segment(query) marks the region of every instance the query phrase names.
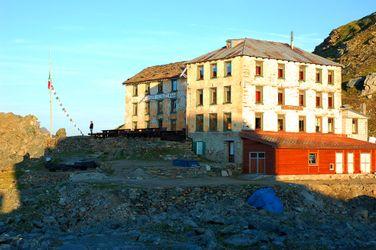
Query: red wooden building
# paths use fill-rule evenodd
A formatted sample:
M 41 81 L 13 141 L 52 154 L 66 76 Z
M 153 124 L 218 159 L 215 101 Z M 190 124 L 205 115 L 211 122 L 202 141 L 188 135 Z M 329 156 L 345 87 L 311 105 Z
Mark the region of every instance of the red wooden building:
M 376 173 L 376 144 L 349 138 L 342 135 L 313 133 L 271 132 L 265 131 L 242 131 L 240 134 L 243 141 L 243 173 L 252 173 L 278 175 L 320 174 L 363 173 Z

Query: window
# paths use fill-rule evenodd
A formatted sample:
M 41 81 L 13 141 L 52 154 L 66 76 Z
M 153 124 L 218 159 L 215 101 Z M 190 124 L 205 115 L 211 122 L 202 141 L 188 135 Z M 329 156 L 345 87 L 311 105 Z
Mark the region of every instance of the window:
M 177 90 L 178 80 L 176 79 L 172 79 L 171 82 L 171 92 L 176 92 Z
M 285 129 L 284 124 L 285 126 L 284 121 L 284 116 L 280 115 L 278 117 L 278 131 L 284 131 Z
M 210 91 L 210 104 L 213 105 L 217 104 L 217 88 L 211 88 Z
M 299 119 L 299 132 L 304 132 L 305 130 L 305 118 L 304 116 L 300 116 Z
M 163 93 L 163 82 L 162 81 L 158 83 L 158 94 Z
M 321 83 L 322 81 L 322 70 L 320 69 L 316 69 L 316 83 Z
M 204 67 L 205 66 L 201 65 L 196 69 L 198 69 L 197 72 L 197 80 L 203 80 L 204 78 Z
M 133 85 L 133 96 L 138 96 L 138 85 Z
M 306 66 L 302 65 L 303 66 L 299 66 L 299 81 L 305 81 L 306 71 Z
M 334 131 L 334 118 L 330 117 L 328 119 L 328 133 L 333 133 Z
M 138 104 L 137 103 L 133 103 L 133 116 L 137 116 L 138 106 Z
M 159 114 L 163 114 L 163 100 L 159 100 L 157 103 L 157 113 Z
M 196 115 L 196 131 L 198 132 L 202 132 L 203 130 L 203 114 L 198 114 L 200 115 Z
M 217 114 L 215 113 L 210 113 L 209 116 L 209 131 L 217 131 Z
M 217 78 L 217 64 L 215 63 L 216 64 L 211 64 L 210 66 L 211 78 Z
M 176 131 L 176 119 L 171 119 L 170 122 L 170 130 L 172 131 Z
M 328 73 L 328 84 L 334 84 L 334 71 L 333 70 L 329 70 Z
M 226 63 L 225 61 L 225 76 L 231 76 L 232 74 L 232 65 L 231 61 L 227 61 Z
M 332 93 L 329 93 L 328 96 L 328 107 L 329 109 L 333 109 L 334 107 L 334 97 Z
M 317 165 L 317 153 L 309 153 L 308 157 L 308 161 L 309 165 Z
M 231 113 L 224 113 L 223 116 L 223 131 L 231 131 L 232 129 Z
M 321 108 L 322 106 L 322 100 L 321 102 L 322 98 L 321 99 L 322 94 L 320 93 L 316 93 L 316 108 Z
M 255 100 L 256 104 L 260 104 L 263 102 L 262 98 L 263 100 L 262 95 L 262 87 L 256 87 L 255 96 Z
M 163 118 L 159 118 L 158 121 L 158 128 L 160 128 L 160 130 L 163 126 Z
M 305 91 L 299 91 L 299 106 L 304 107 L 305 105 Z
M 352 132 L 353 134 L 357 134 L 358 132 L 358 119 L 353 118 L 352 121 Z
M 145 84 L 145 95 L 150 95 L 150 84 Z
M 137 121 L 135 121 L 133 122 L 132 123 L 133 130 L 137 130 Z
M 203 104 L 203 89 L 198 89 L 196 94 L 197 106 L 202 106 Z
M 177 99 L 173 98 L 175 99 L 170 99 L 170 103 L 171 101 L 170 106 L 171 104 L 170 109 L 170 113 L 176 113 L 177 107 Z
M 320 117 L 316 117 L 316 131 L 317 133 L 322 132 L 322 118 Z
M 284 105 L 284 91 L 283 89 L 279 89 L 278 92 L 278 105 Z
M 150 102 L 148 101 L 149 102 L 145 102 L 145 114 L 148 115 L 150 114 Z
M 255 118 L 255 129 L 262 129 L 262 113 L 256 113 Z
M 278 64 L 278 78 L 281 79 L 285 78 L 285 65 L 283 64 Z
M 231 103 L 231 86 L 225 86 L 224 89 L 224 103 Z
M 262 76 L 263 72 L 263 62 L 261 61 L 256 61 L 255 75 L 258 76 Z

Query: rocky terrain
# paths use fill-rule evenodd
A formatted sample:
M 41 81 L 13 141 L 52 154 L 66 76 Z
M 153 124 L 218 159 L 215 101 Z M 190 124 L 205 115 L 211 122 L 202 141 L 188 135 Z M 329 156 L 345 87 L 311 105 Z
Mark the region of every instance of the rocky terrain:
M 47 146 L 49 137 L 48 132 L 40 128 L 40 126 L 36 117 L 31 115 L 23 117 L 10 113 L 0 113 L 0 169 L 5 166 L 22 161 L 23 157 L 27 155 L 28 157 L 37 158 L 44 154 L 44 150 Z
M 153 248 L 190 249 L 223 249 L 254 248 L 271 249 L 276 248 L 289 249 L 293 248 L 306 249 L 349 249 L 353 248 L 372 249 L 376 248 L 376 181 L 374 176 L 340 181 L 318 181 L 291 183 L 253 181 L 243 184 L 220 184 L 208 186 L 204 184 L 180 187 L 144 186 L 105 182 L 74 182 L 70 177 L 71 173 L 60 172 L 50 173 L 31 162 L 25 162 L 17 166 L 21 169 L 17 181 L 20 203 L 19 209 L 0 215 L 0 249 L 34 249 L 38 248 L 51 249 L 89 249 L 95 247 L 101 249 L 149 249 Z M 282 201 L 285 209 L 283 214 L 273 214 L 262 210 L 258 210 L 247 204 L 246 200 L 256 189 L 267 186 L 273 187 Z
M 314 53 L 340 63 L 344 66 L 343 73 L 343 81 L 347 81 L 352 78 L 361 76 L 365 76 L 370 73 L 376 72 L 376 11 L 374 13 L 334 29 L 324 41 L 315 48 Z
M 12 163 L 4 165 L 0 170 L 0 249 L 166 249 L 277 249 L 339 249 L 376 249 L 376 175 L 356 176 L 335 180 L 278 181 L 271 177 L 238 176 L 239 170 L 233 165 L 216 164 L 194 156 L 188 143 L 162 141 L 155 139 L 137 139 L 115 138 L 98 139 L 87 137 L 66 137 L 62 129 L 46 150 L 46 134 L 38 130 L 39 126 L 33 117 L 12 117 L 12 122 L 18 119 L 11 127 L 18 128 L 11 133 L 27 137 L 27 131 L 38 138 L 38 145 L 27 141 L 17 146 L 8 136 L 2 150 L 17 155 Z M 284 205 L 283 214 L 274 214 L 247 204 L 247 199 L 253 192 L 262 187 L 272 187 Z M 97 169 L 49 172 L 44 166 L 47 157 L 56 162 L 71 162 L 80 159 L 93 159 L 99 163 Z M 194 168 L 173 167 L 171 159 L 188 158 L 200 161 L 200 167 Z M 22 157 L 29 152 L 31 157 Z

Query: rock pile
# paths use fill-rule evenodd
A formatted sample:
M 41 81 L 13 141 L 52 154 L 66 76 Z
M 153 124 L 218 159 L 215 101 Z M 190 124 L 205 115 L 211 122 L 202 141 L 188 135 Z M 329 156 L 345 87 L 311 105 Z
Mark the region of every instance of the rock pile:
M 39 122 L 35 116 L 29 115 L 24 117 L 16 115 L 12 113 L 0 113 L 0 168 L 13 164 L 22 160 L 24 156 L 34 158 L 42 156 L 47 145 L 48 133 L 40 128 Z
M 76 183 L 68 185 L 64 181 L 57 185 L 56 179 L 50 182 L 36 183 L 32 190 L 26 190 L 22 202 L 24 209 L 3 218 L 4 223 L 0 227 L 0 239 L 8 245 L 18 248 L 53 248 L 61 246 L 73 248 L 126 248 L 147 249 L 151 248 L 196 249 L 260 248 L 267 249 L 279 248 L 292 249 L 301 248 L 346 249 L 358 248 L 371 249 L 376 247 L 376 214 L 374 209 L 375 197 L 361 198 L 354 203 L 340 200 L 309 190 L 301 185 L 281 184 L 273 186 L 284 205 L 285 211 L 282 215 L 271 214 L 254 208 L 246 203 L 247 197 L 262 186 L 254 185 L 206 187 L 140 188 L 110 184 L 92 184 Z M 345 186 L 352 188 L 370 189 L 359 183 Z M 327 187 L 335 190 L 341 188 L 335 183 Z M 32 191 L 34 199 L 30 197 Z

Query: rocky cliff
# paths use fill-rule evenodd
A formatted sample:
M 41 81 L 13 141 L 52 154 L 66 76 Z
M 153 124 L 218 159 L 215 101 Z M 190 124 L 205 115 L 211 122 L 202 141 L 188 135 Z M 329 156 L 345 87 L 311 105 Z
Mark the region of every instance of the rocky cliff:
M 343 104 L 348 104 L 354 109 L 358 111 L 364 102 L 367 106 L 367 114 L 369 118 L 369 136 L 376 136 L 376 123 L 375 102 L 376 98 L 375 94 L 376 90 L 375 74 L 376 70 L 376 11 L 374 13 L 334 29 L 324 41 L 315 48 L 314 53 L 340 63 L 344 66 L 343 71 Z
M 0 168 L 18 162 L 22 161 L 24 156 L 34 158 L 42 156 L 47 145 L 49 135 L 47 131 L 41 128 L 36 117 L 31 115 L 25 116 L 19 116 L 12 113 L 0 113 Z
M 315 48 L 314 53 L 340 63 L 344 66 L 343 73 L 343 81 L 347 81 L 353 77 L 364 76 L 372 72 L 376 72 L 376 12 L 357 20 L 334 29 L 324 41 Z

